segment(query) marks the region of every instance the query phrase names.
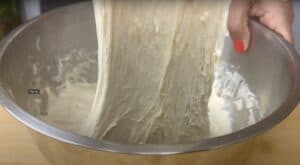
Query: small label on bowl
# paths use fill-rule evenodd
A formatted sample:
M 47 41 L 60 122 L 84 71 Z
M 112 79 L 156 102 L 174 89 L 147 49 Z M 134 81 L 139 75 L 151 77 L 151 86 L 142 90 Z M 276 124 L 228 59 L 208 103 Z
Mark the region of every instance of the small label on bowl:
M 36 95 L 40 94 L 40 90 L 38 89 L 29 89 L 27 90 L 28 94 L 32 95 Z

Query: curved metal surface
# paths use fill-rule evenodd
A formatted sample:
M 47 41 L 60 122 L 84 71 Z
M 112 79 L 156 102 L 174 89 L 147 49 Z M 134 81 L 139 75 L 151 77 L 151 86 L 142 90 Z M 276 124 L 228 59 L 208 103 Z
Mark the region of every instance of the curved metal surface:
M 236 143 L 263 132 L 269 129 L 281 121 L 291 113 L 300 99 L 300 58 L 292 45 L 289 44 L 279 36 L 257 23 L 252 21 L 251 23 L 252 29 L 258 30 L 257 36 L 253 36 L 253 38 L 263 35 L 265 37 L 269 40 L 275 41 L 274 49 L 277 49 L 283 53 L 279 58 L 281 58 L 288 62 L 288 68 L 289 72 L 284 74 L 288 75 L 289 80 L 285 80 L 285 83 L 289 82 L 287 96 L 277 109 L 273 111 L 264 119 L 246 128 L 227 135 L 209 139 L 205 139 L 194 143 L 173 145 L 142 145 L 120 144 L 97 140 L 71 133 L 54 127 L 36 118 L 27 112 L 13 101 L 4 91 L 0 91 L 0 102 L 10 114 L 30 128 L 42 134 L 60 141 L 94 150 L 131 154 L 154 155 L 166 155 L 184 153 L 203 151 L 214 149 Z M 4 57 L 13 56 L 18 56 L 12 51 L 7 53 L 7 51 L 12 44 L 16 44 L 21 38 L 20 34 L 24 33 L 24 35 L 30 35 L 31 33 L 30 29 L 39 24 L 44 24 L 45 28 L 51 25 L 46 22 L 50 22 L 59 17 L 62 19 L 56 21 L 62 24 L 70 23 L 70 20 L 80 21 L 84 20 L 87 24 L 92 25 L 93 19 L 93 15 L 91 3 L 82 3 L 79 4 L 56 10 L 40 17 L 22 26 L 17 30 L 6 38 L 1 44 L 0 49 L 2 61 L 8 59 L 3 59 Z M 238 62 L 251 60 L 251 56 L 254 56 L 252 47 L 248 54 L 248 58 L 239 57 L 239 59 L 232 58 L 233 54 L 232 49 L 228 50 L 228 60 L 239 61 Z M 88 31 L 92 34 L 96 30 L 91 27 Z M 272 55 L 268 55 L 265 59 L 273 59 Z M 2 63 L 2 67 L 8 67 L 3 62 Z M 15 62 L 8 65 L 17 65 Z M 0 76 L 3 77 L 3 71 Z M 231 44 L 227 47 L 231 48 Z M 76 13 L 73 11 L 79 11 Z M 65 27 L 66 29 L 71 27 Z M 38 33 L 41 31 L 35 31 Z

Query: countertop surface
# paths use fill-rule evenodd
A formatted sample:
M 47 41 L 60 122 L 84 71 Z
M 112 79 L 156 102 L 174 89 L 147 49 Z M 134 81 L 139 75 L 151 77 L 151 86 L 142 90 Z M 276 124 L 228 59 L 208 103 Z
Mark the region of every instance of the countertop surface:
M 245 164 L 248 165 L 266 165 L 264 164 L 280 165 L 284 164 L 291 165 L 295 165 L 299 164 L 300 160 L 300 105 L 294 112 L 286 119 L 278 125 L 272 129 L 263 134 L 256 137 L 258 141 L 255 151 L 249 156 L 249 158 Z M 27 130 L 27 128 L 13 118 L 6 112 L 0 107 L 0 165 L 49 165 L 47 160 L 40 152 L 38 148 L 35 144 Z
M 5 111 L 0 106 L 0 165 L 49 165 L 46 159 L 39 151 L 28 131 L 26 127 L 21 124 L 21 123 L 12 117 Z

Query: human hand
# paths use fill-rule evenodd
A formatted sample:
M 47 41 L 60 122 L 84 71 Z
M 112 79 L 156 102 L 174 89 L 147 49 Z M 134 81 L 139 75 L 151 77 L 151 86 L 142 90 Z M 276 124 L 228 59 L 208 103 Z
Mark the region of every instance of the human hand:
M 293 7 L 292 0 L 232 0 L 229 10 L 228 20 L 227 24 L 228 30 L 233 41 L 234 47 L 237 53 L 243 53 L 248 49 L 250 40 L 250 31 L 248 25 L 248 21 L 249 17 L 256 17 L 263 24 L 280 35 L 291 44 L 293 43 L 293 30 L 292 28 L 294 17 Z

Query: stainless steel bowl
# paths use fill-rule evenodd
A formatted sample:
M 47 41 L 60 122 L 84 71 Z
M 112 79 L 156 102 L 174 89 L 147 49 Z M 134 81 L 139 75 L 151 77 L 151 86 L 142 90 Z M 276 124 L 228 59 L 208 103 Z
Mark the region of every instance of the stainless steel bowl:
M 42 66 L 55 65 L 56 59 L 61 58 L 61 54 L 65 53 L 73 49 L 80 49 L 90 52 L 97 50 L 97 43 L 92 3 L 81 3 L 59 9 L 37 18 L 21 26 L 5 38 L 0 45 L 0 54 L 1 58 L 0 71 L 1 86 L 0 97 L 0 103 L 9 113 L 28 127 L 41 150 L 53 164 L 85 164 L 102 161 L 108 164 L 130 164 L 134 163 L 145 164 L 162 164 L 187 163 L 191 164 L 208 163 L 215 164 L 233 159 L 241 161 L 247 156 L 253 146 L 253 140 L 244 140 L 269 129 L 284 119 L 296 106 L 300 98 L 300 58 L 293 47 L 276 34 L 254 21 L 250 22 L 252 33 L 252 40 L 249 52 L 243 56 L 235 55 L 231 48 L 231 42 L 226 41 L 224 60 L 240 67 L 241 72 L 247 80 L 251 88 L 261 101 L 261 105 L 268 110 L 267 115 L 262 120 L 245 128 L 223 136 L 201 140 L 193 143 L 172 145 L 144 145 L 122 144 L 98 140 L 78 135 L 55 127 L 43 122 L 34 116 L 35 113 L 27 103 L 30 98 L 27 90 L 32 88 L 33 82 L 36 78 L 32 72 L 32 63 L 38 63 Z M 42 84 L 54 87 L 58 85 L 50 79 L 58 71 L 49 69 L 40 73 Z M 92 82 L 96 82 L 97 65 L 91 66 L 89 74 L 83 75 L 85 79 Z M 72 62 L 72 67 L 76 67 L 80 60 Z M 46 96 L 40 95 L 41 99 L 47 100 Z M 10 96 L 10 92 L 14 94 L 14 99 Z M 191 154 L 183 154 L 183 153 L 195 152 Z M 238 160 L 235 156 L 240 155 Z

